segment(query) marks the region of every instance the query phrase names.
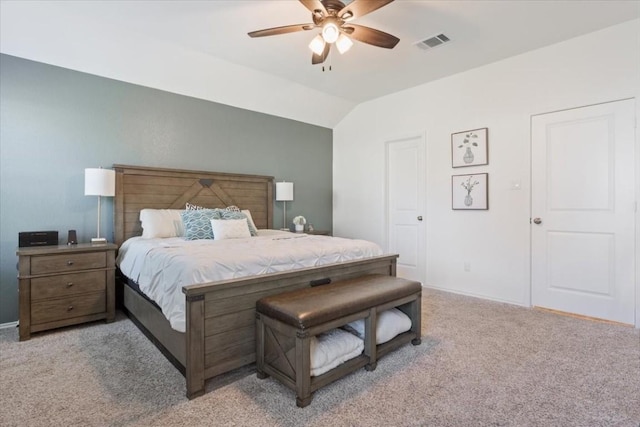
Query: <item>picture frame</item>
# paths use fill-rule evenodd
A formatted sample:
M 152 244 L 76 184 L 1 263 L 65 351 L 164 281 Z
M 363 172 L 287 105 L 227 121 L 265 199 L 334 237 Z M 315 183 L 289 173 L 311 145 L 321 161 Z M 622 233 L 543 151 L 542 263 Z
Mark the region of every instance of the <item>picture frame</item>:
M 452 175 L 452 210 L 488 210 L 488 173 L 479 173 L 475 174 Z
M 488 128 L 474 129 L 451 134 L 451 142 L 452 164 L 452 168 L 482 165 L 488 165 Z

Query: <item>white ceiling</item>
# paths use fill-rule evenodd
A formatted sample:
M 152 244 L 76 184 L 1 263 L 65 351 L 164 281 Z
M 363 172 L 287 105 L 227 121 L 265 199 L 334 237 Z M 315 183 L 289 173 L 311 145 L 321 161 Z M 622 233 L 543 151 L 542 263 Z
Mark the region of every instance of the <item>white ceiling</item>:
M 311 53 L 307 46 L 316 31 L 303 32 L 252 39 L 246 35 L 249 31 L 285 25 L 311 22 L 310 12 L 297 1 L 240 0 L 224 1 L 1 1 L 0 52 L 197 97 L 331 127 L 359 103 L 620 23 L 640 17 L 640 1 L 525 0 L 473 1 L 434 0 L 430 1 L 398 0 L 353 22 L 394 34 L 401 42 L 391 51 L 357 42 L 344 56 L 333 51 L 325 65 L 332 64 L 332 71 L 322 71 L 322 66 L 311 66 Z M 448 44 L 426 51 L 415 46 L 416 42 L 441 32 L 452 40 Z

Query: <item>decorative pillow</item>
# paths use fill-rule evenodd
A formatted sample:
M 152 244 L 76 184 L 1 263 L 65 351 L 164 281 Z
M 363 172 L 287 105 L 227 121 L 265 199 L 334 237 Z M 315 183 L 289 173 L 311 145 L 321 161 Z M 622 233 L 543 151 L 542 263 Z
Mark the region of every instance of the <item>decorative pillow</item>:
M 188 201 L 185 206 L 185 209 L 188 210 L 200 210 L 207 209 L 207 208 L 189 203 Z
M 230 211 L 236 212 L 240 212 L 240 210 L 237 206 L 233 205 L 225 207 L 225 210 Z
M 377 318 L 376 337 L 376 344 L 382 344 L 392 339 L 396 336 L 411 329 L 411 321 L 408 316 L 397 308 L 394 308 L 380 313 Z M 354 333 L 359 337 L 364 339 L 365 333 L 364 319 L 360 319 L 345 325 L 344 329 Z
M 214 240 L 220 240 L 242 238 L 251 238 L 246 218 L 241 219 L 210 219 L 211 227 L 213 232 Z
M 252 218 L 251 213 L 249 210 L 241 210 L 242 214 L 243 212 L 247 218 L 248 225 L 250 230 L 252 229 L 258 230 Z
M 142 238 L 156 238 L 179 237 L 184 236 L 181 214 L 182 210 L 170 209 L 142 209 L 139 216 L 143 229 Z
M 185 240 L 212 239 L 214 238 L 213 232 L 211 226 L 211 219 L 220 219 L 220 214 L 218 210 L 212 209 L 199 209 L 197 210 L 188 210 L 182 211 L 181 215 L 185 231 Z
M 248 217 L 242 212 L 238 212 L 223 210 L 221 210 L 220 213 L 221 214 L 221 218 L 225 220 L 238 219 L 245 219 Z M 257 231 L 251 222 L 251 225 L 247 220 L 247 225 L 251 236 L 257 236 Z

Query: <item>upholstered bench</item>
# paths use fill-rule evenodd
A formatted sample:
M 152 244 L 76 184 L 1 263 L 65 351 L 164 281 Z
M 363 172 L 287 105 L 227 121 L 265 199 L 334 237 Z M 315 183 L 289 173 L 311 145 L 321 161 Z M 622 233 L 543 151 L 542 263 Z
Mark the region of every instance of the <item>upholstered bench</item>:
M 383 275 L 368 275 L 357 278 L 261 298 L 256 304 L 256 366 L 258 379 L 271 375 L 296 392 L 296 402 L 299 407 L 307 406 L 311 401 L 314 391 L 364 366 L 368 370 L 374 370 L 379 357 L 410 341 L 415 345 L 419 345 L 421 341 L 421 286 L 419 282 Z M 311 376 L 311 342 L 314 337 L 360 319 L 364 319 L 364 351 L 360 354 L 326 372 L 316 376 Z M 411 319 L 410 329 L 381 344 L 377 344 L 376 331 L 378 314 L 396 307 Z

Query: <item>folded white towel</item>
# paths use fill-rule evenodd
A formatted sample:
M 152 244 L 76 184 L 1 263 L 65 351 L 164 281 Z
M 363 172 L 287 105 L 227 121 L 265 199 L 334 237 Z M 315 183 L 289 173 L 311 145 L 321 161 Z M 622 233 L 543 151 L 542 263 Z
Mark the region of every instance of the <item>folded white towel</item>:
M 392 339 L 396 336 L 411 329 L 411 320 L 407 315 L 397 308 L 395 308 L 379 313 L 377 317 L 376 338 L 376 344 L 382 344 Z M 351 328 L 356 335 L 363 339 L 365 335 L 364 318 L 345 325 Z
M 363 340 L 350 333 L 340 329 L 335 329 L 311 338 L 310 342 L 311 376 L 318 376 L 361 354 L 364 348 L 364 344 Z

